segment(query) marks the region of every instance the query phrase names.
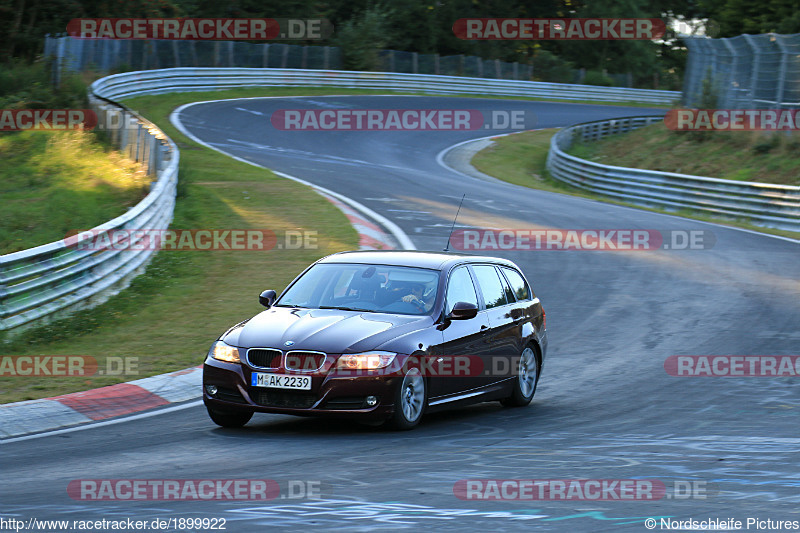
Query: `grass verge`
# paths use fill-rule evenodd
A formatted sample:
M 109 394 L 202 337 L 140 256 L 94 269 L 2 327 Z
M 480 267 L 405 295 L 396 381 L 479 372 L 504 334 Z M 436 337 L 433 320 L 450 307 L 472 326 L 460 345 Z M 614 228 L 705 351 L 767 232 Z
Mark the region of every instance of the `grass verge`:
M 150 181 L 140 165 L 125 158 L 117 151 L 105 152 L 92 133 L 78 131 L 68 132 L 24 131 L 16 133 L 7 133 L 0 136 L 0 156 L 3 160 L 0 170 L 0 195 L 3 199 L 3 208 L 0 212 L 0 254 L 6 254 L 62 239 L 71 231 L 89 229 L 123 214 L 127 208 L 136 204 L 147 194 Z
M 710 176 L 729 180 L 748 181 L 800 186 L 800 159 L 796 156 L 800 148 L 800 135 L 794 132 L 768 133 L 764 132 L 678 132 L 667 129 L 661 122 L 626 134 L 609 137 L 598 142 L 576 143 L 570 153 L 581 158 L 611 165 L 703 176 Z
M 496 138 L 494 144 L 482 150 L 475 155 L 471 162 L 474 167 L 483 173 L 514 184 L 546 191 L 572 195 L 613 204 L 626 206 L 698 220 L 747 229 L 753 231 L 799 239 L 800 233 L 756 226 L 743 219 L 735 220 L 714 217 L 686 209 L 672 211 L 661 209 L 643 207 L 630 203 L 617 201 L 604 196 L 581 190 L 554 179 L 546 170 L 546 160 L 551 138 L 559 130 L 555 129 L 536 130 Z M 633 149 L 629 140 L 627 144 L 628 149 Z M 604 159 L 603 163 L 614 164 Z

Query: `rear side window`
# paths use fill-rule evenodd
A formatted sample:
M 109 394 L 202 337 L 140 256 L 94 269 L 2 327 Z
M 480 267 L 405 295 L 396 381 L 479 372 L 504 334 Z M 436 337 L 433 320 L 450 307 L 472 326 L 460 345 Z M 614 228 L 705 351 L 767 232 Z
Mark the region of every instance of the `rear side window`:
M 502 269 L 509 283 L 517 301 L 524 300 L 528 300 L 532 299 L 532 294 L 530 289 L 524 279 L 519 272 L 510 268 L 503 267 Z
M 486 308 L 490 308 L 502 306 L 507 304 L 505 292 L 497 271 L 494 266 L 488 265 L 473 265 L 473 270 L 475 273 L 484 301 Z
M 508 282 L 502 274 L 499 277 L 503 286 L 504 291 L 507 303 L 512 303 L 516 300 L 515 295 L 510 287 Z
M 471 277 L 466 267 L 461 267 L 454 270 L 450 275 L 446 295 L 446 313 L 449 314 L 452 310 L 453 306 L 458 302 L 464 302 L 473 304 L 478 307 L 478 301 L 476 291 Z

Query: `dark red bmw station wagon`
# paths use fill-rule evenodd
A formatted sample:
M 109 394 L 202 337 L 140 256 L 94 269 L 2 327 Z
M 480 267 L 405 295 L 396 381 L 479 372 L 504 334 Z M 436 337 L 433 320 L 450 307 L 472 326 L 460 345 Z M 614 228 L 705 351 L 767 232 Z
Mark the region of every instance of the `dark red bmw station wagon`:
M 205 360 L 203 376 L 204 401 L 212 420 L 225 428 L 245 425 L 255 412 L 315 416 L 351 417 L 369 422 L 387 422 L 402 430 L 416 426 L 424 413 L 464 403 L 499 401 L 508 406 L 527 406 L 534 396 L 547 347 L 545 312 L 525 277 L 513 262 L 500 258 L 444 253 L 401 251 L 342 252 L 318 260 L 297 277 L 278 298 L 275 290 L 264 291 L 258 299 L 268 309 L 226 331 L 212 346 Z

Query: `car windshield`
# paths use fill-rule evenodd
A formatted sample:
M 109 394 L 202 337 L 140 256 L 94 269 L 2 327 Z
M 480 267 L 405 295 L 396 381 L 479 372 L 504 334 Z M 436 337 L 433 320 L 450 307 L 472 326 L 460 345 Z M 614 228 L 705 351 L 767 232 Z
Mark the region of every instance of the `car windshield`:
M 284 293 L 275 305 L 283 307 L 298 307 L 324 309 L 337 309 L 415 315 L 424 315 L 430 313 L 436 298 L 439 275 L 439 271 L 409 267 L 381 265 L 357 264 L 321 263 L 313 266 Z

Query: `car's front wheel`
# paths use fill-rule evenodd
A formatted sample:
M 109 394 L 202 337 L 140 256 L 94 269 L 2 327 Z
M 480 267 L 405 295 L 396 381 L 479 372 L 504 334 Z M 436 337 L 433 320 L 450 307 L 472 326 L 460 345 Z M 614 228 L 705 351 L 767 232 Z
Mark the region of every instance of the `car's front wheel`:
M 222 427 L 229 428 L 236 428 L 244 426 L 252 418 L 253 414 L 252 412 L 236 411 L 238 412 L 228 411 L 220 411 L 207 407 L 208 413 L 213 422 Z
M 520 355 L 519 362 L 517 366 L 517 374 L 515 378 L 512 395 L 502 400 L 501 404 L 508 407 L 521 407 L 529 404 L 533 398 L 538 383 L 539 371 L 539 364 L 535 351 L 528 345 Z
M 408 430 L 413 428 L 418 424 L 422 417 L 427 399 L 427 394 L 426 383 L 419 369 L 415 368 L 411 368 L 406 374 L 397 390 L 395 398 L 395 407 L 393 416 L 390 420 L 390 424 L 394 429 L 403 430 Z

